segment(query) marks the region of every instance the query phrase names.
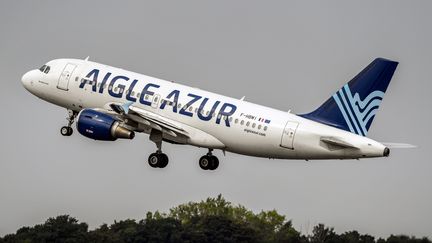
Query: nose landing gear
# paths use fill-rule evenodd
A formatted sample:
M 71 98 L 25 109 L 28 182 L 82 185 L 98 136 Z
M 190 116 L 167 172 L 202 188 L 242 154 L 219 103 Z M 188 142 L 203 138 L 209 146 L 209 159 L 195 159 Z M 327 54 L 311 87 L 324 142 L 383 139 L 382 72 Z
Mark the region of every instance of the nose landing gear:
M 73 134 L 73 130 L 71 126 L 73 123 L 77 115 L 76 111 L 68 110 L 69 115 L 67 119 L 68 120 L 68 124 L 67 126 L 63 126 L 60 130 L 61 135 L 66 136 L 71 136 Z

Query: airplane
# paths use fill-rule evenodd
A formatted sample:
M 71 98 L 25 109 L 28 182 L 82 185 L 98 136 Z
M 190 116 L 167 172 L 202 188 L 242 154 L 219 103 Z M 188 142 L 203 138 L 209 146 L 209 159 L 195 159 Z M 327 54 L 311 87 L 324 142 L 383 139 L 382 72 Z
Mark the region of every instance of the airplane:
M 180 84 L 155 78 L 118 68 L 90 61 L 88 57 L 84 59 L 56 59 L 48 62 L 38 69 L 29 71 L 22 76 L 22 84 L 29 92 L 43 100 L 67 109 L 68 113 L 68 124 L 60 129 L 61 135 L 70 136 L 73 132 L 72 124 L 76 121 L 76 128 L 81 135 L 94 140 L 111 141 L 118 139 L 133 139 L 136 133 L 149 134 L 149 139 L 156 144 L 156 152 L 150 154 L 148 158 L 149 165 L 154 168 L 165 168 L 169 160 L 167 155 L 162 152 L 162 143 L 185 144 L 207 149 L 208 153 L 201 157 L 198 164 L 202 170 L 215 170 L 219 165 L 219 160 L 213 153 L 214 149 L 252 156 L 276 159 L 320 160 L 325 159 L 357 159 L 377 157 L 388 157 L 392 147 L 413 147 L 408 144 L 387 144 L 374 141 L 366 136 L 397 66 L 398 62 L 378 57 L 315 110 L 309 113 L 298 115 L 248 102 L 244 98 L 236 99 Z

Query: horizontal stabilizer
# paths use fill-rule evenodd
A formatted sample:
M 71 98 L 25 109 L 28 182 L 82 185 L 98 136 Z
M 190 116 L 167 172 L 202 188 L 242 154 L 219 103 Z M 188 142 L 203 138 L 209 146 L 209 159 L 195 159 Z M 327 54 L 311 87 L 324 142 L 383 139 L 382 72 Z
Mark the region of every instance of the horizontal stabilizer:
M 342 139 L 335 137 L 321 137 L 320 139 L 321 141 L 331 145 L 333 145 L 346 148 L 357 148 L 357 147 L 347 142 L 342 140 Z
M 397 149 L 412 148 L 418 148 L 416 147 L 418 146 L 404 143 L 391 143 L 383 142 L 382 144 L 389 148 L 393 149 Z

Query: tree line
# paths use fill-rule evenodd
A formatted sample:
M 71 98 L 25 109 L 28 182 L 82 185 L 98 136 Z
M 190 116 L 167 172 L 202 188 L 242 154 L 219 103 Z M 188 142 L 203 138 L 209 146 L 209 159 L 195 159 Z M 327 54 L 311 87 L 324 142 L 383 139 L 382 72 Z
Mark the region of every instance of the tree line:
M 115 221 L 110 225 L 104 224 L 93 230 L 88 230 L 88 225 L 68 215 L 62 215 L 46 220 L 43 224 L 39 224 L 32 227 L 22 227 L 13 234 L 6 235 L 0 239 L 0 243 L 7 242 L 56 242 L 61 243 L 96 242 L 118 243 L 129 242 L 240 242 L 275 243 L 279 242 L 296 243 L 341 243 L 345 242 L 354 243 L 394 243 L 405 242 L 432 243 L 428 238 L 419 238 L 402 235 L 392 235 L 385 239 L 377 238 L 367 234 L 362 234 L 354 230 L 339 234 L 335 232 L 333 228 L 320 224 L 314 226 L 311 234 L 305 235 L 295 229 L 289 219 L 273 210 L 255 213 L 240 205 L 233 205 L 220 195 L 215 198 L 209 198 L 204 201 L 186 203 L 170 209 L 168 213 L 148 212 L 145 218 L 139 221 L 130 219 Z

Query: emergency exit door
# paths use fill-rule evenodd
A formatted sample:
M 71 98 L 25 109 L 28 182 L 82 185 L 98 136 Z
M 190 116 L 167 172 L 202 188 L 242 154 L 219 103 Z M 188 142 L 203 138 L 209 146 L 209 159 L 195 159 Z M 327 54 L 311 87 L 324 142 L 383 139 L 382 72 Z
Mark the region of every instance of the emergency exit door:
M 73 72 L 75 71 L 76 66 L 77 65 L 68 63 L 63 70 L 59 78 L 57 88 L 60 89 L 67 91 L 68 89 L 68 85 Z
M 294 145 L 294 139 L 296 131 L 298 126 L 298 122 L 288 121 L 286 125 L 282 134 L 280 146 L 286 148 L 290 149 L 294 149 L 293 143 Z

